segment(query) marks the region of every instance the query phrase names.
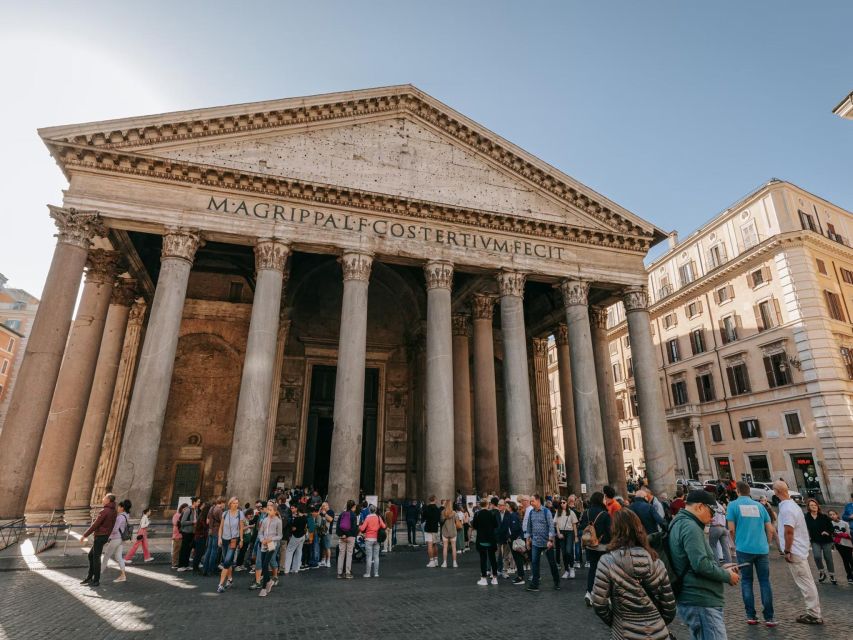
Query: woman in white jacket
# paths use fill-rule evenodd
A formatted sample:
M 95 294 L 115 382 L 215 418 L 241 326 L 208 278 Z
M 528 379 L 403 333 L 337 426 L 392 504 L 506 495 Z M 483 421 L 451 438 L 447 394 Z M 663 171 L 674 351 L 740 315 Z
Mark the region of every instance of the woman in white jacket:
M 132 564 L 132 560 L 137 550 L 141 545 L 143 553 L 144 562 L 152 562 L 154 559 L 149 550 L 147 538 L 148 536 L 148 529 L 150 525 L 150 508 L 146 508 L 143 512 L 140 520 L 135 542 L 130 548 L 125 556 L 125 564 Z

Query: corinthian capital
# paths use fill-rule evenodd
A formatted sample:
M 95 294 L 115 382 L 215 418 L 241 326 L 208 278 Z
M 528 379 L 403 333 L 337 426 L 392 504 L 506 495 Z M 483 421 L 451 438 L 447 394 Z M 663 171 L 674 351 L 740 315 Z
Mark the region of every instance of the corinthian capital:
M 598 329 L 607 329 L 607 308 L 602 306 L 594 305 L 590 307 L 590 319 L 592 326 Z
M 99 249 L 96 249 L 89 252 L 86 264 L 86 274 L 85 281 L 91 283 L 110 283 L 114 281 L 120 267 L 121 256 L 119 252 Z
M 532 342 L 534 354 L 537 357 L 546 357 L 548 350 L 548 338 L 533 338 Z
M 114 304 L 129 307 L 133 305 L 139 295 L 136 280 L 132 278 L 119 278 L 116 282 L 112 291 L 111 304 Z
M 493 318 L 494 312 L 495 297 L 493 295 L 479 293 L 473 295 L 472 308 L 474 319 L 483 319 L 490 320 Z
M 508 296 L 523 298 L 526 275 L 517 271 L 505 270 L 499 272 L 496 276 L 501 297 Z
M 255 247 L 255 254 L 256 270 L 269 269 L 284 272 L 285 264 L 290 253 L 290 245 L 281 241 L 267 238 L 263 238 L 258 240 Z
M 562 323 L 558 325 L 557 331 L 554 333 L 556 344 L 559 345 L 568 345 L 568 328 L 566 324 Z
M 623 294 L 623 303 L 627 312 L 642 310 L 646 310 L 648 305 L 647 290 L 645 286 L 626 289 Z
M 453 335 L 462 336 L 468 336 L 469 332 L 468 328 L 469 326 L 468 320 L 470 316 L 463 314 L 456 314 L 452 316 L 452 331 Z
M 166 227 L 166 233 L 163 237 L 163 242 L 161 254 L 161 260 L 168 258 L 177 258 L 185 260 L 192 264 L 197 249 L 201 247 L 203 243 L 200 234 L 198 230 L 178 227 Z
M 588 305 L 588 294 L 590 286 L 589 282 L 581 280 L 577 280 L 565 279 L 560 284 L 560 288 L 565 306 L 580 305 Z
M 142 299 L 136 299 L 131 308 L 128 321 L 129 325 L 134 325 L 140 328 L 143 323 L 147 308 L 146 302 Z
M 105 236 L 107 231 L 98 213 L 94 211 L 81 211 L 71 208 L 64 208 L 48 205 L 51 217 L 54 221 L 59 231 L 56 235 L 58 242 L 72 245 L 88 250 L 91 245 L 92 238 L 96 236 Z
M 424 266 L 424 270 L 426 281 L 426 286 L 428 290 L 437 288 L 452 289 L 453 267 L 451 263 L 443 261 L 429 261 Z
M 370 276 L 373 258 L 371 254 L 360 252 L 345 252 L 339 260 L 342 266 L 344 281 L 351 280 L 355 280 L 368 281 Z

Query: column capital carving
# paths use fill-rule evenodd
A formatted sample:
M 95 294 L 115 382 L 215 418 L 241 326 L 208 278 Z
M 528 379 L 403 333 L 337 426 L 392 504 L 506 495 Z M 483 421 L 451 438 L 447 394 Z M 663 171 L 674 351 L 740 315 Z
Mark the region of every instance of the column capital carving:
M 48 205 L 50 215 L 59 230 L 56 236 L 59 242 L 79 247 L 88 250 L 91 245 L 92 238 L 96 236 L 106 236 L 107 230 L 97 211 L 81 211 L 71 208 L 65 208 Z
M 110 304 L 132 307 L 138 296 L 137 281 L 132 278 L 119 278 L 114 285 Z
M 361 252 L 345 252 L 339 260 L 343 270 L 343 281 L 354 280 L 368 281 L 370 276 L 373 258 L 372 254 Z
M 547 357 L 548 349 L 548 337 L 544 338 L 532 338 L 532 343 L 535 357 Z
M 490 320 L 493 318 L 494 312 L 495 297 L 490 294 L 477 293 L 473 295 L 472 308 L 474 319 L 483 319 Z
M 423 266 L 426 282 L 426 287 L 428 290 L 437 288 L 452 289 L 453 271 L 453 265 L 445 261 L 429 261 Z
M 466 314 L 454 314 L 452 317 L 452 331 L 453 335 L 467 337 L 469 334 L 469 316 Z
M 85 279 L 87 283 L 97 283 L 101 284 L 110 283 L 114 280 L 121 266 L 121 253 L 114 251 L 99 249 L 94 249 L 89 252 L 86 263 L 86 275 Z
M 691 430 L 695 432 L 701 428 L 702 424 L 701 420 L 700 420 L 692 418 L 690 420 L 689 426 Z
M 622 297 L 623 303 L 627 312 L 642 310 L 646 310 L 648 306 L 647 288 L 644 285 L 639 287 L 635 287 L 624 290 Z
M 555 340 L 557 345 L 568 345 L 568 326 L 564 323 L 560 323 L 554 333 Z
M 290 245 L 280 240 L 268 238 L 262 238 L 257 241 L 254 249 L 255 257 L 255 265 L 256 271 L 267 269 L 279 271 L 283 273 L 290 251 Z
M 161 254 L 161 260 L 168 258 L 177 258 L 182 259 L 192 264 L 196 252 L 203 244 L 199 230 L 180 227 L 166 227 L 166 233 L 163 237 L 163 242 Z
M 596 305 L 589 306 L 590 320 L 594 328 L 606 330 L 607 326 L 607 307 Z
M 524 290 L 524 286 L 526 279 L 526 274 L 518 271 L 506 270 L 501 270 L 496 277 L 501 297 L 508 296 L 523 298 Z
M 128 323 L 133 325 L 140 326 L 143 324 L 147 308 L 147 305 L 145 301 L 141 299 L 137 299 L 133 304 L 130 310 Z
M 560 288 L 563 300 L 565 306 L 580 305 L 586 306 L 588 303 L 588 294 L 590 286 L 590 282 L 582 280 L 565 279 L 560 282 Z

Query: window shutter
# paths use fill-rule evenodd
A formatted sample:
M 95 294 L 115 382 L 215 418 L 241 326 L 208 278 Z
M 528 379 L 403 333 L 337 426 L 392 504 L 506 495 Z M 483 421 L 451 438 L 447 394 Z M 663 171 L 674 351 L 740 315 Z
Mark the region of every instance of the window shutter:
M 696 382 L 697 390 L 700 403 L 706 401 L 704 396 L 703 389 L 701 381 L 701 377 L 698 376 L 695 378 Z
M 767 327 L 763 326 L 759 305 L 753 305 L 753 310 L 755 316 L 756 326 L 759 332 L 764 331 Z
M 743 330 L 741 318 L 740 314 L 736 313 L 733 316 L 735 323 L 736 330 L 735 335 L 736 339 L 743 338 Z
M 772 279 L 772 272 L 770 268 L 771 267 L 765 266 L 763 267 L 762 268 L 762 272 L 763 278 L 765 282 L 770 282 Z
M 775 377 L 773 371 L 771 357 L 764 357 L 763 359 L 765 371 L 767 378 L 769 387 L 773 388 L 777 386 L 776 384 Z
M 724 345 L 728 343 L 727 337 L 725 329 L 725 325 L 723 319 L 718 320 L 720 336 L 721 336 L 721 343 Z
M 772 301 L 775 312 L 776 318 L 776 326 L 780 326 L 782 323 L 782 318 L 779 301 L 774 297 Z
M 752 271 L 745 276 L 747 280 L 748 287 L 753 290 L 755 287 L 754 280 L 753 282 Z
M 703 313 L 703 305 L 702 300 L 697 300 L 696 302 L 697 306 L 697 310 L 699 314 Z
M 738 395 L 734 376 L 733 367 L 727 367 L 726 372 L 730 390 L 731 395 Z
M 713 293 L 713 297 L 716 304 L 719 304 L 720 302 L 718 295 L 718 289 L 714 289 Z
M 733 299 L 735 294 L 734 293 L 733 285 L 729 284 L 727 287 L 728 291 L 729 299 Z

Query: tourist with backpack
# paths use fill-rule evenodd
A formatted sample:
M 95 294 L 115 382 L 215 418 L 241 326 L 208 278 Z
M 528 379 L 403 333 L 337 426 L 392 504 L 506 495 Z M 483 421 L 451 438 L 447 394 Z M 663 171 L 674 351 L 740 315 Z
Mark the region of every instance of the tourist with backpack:
M 366 552 L 366 568 L 364 578 L 371 578 L 371 570 L 373 573 L 373 577 L 379 578 L 379 568 L 380 544 L 386 539 L 387 535 L 385 531 L 386 525 L 382 518 L 376 512 L 376 506 L 371 503 L 368 507 L 368 514 L 360 525 L 359 530 L 364 536 Z
M 689 628 L 692 640 L 725 640 L 727 636 L 723 616 L 724 584 L 738 585 L 740 577 L 735 568 L 731 569 L 720 567 L 715 554 L 705 536 L 705 528 L 711 521 L 717 501 L 714 496 L 703 490 L 694 490 L 687 495 L 685 507 L 678 512 L 669 529 L 667 544 L 671 566 L 670 582 L 676 595 L 678 614 Z
M 588 503 L 588 508 L 584 511 L 580 521 L 582 547 L 586 552 L 589 569 L 587 574 L 585 600 L 587 606 L 592 606 L 592 592 L 598 560 L 607 552 L 607 546 L 610 542 L 611 536 L 611 518 L 604 503 L 604 493 L 595 491 L 590 497 Z
M 113 581 L 120 583 L 126 581 L 125 564 L 123 552 L 123 543 L 130 540 L 132 536 L 132 527 L 130 524 L 128 514 L 131 508 L 131 504 L 130 500 L 125 500 L 117 503 L 116 507 L 117 511 L 115 522 L 112 531 L 109 536 L 108 542 L 103 552 L 104 564 L 105 567 L 110 558 L 114 559 L 119 566 L 120 576 Z
M 528 515 L 524 532 L 528 550 L 531 556 L 531 581 L 525 590 L 535 592 L 539 591 L 540 569 L 540 560 L 543 553 L 548 561 L 555 591 L 560 589 L 560 579 L 555 557 L 554 546 L 555 531 L 553 517 L 550 510 L 542 505 L 542 500 L 540 494 L 533 494 L 531 501 L 532 508 Z
M 628 508 L 613 512 L 611 540 L 608 546 L 609 552 L 598 560 L 592 595 L 592 606 L 598 616 L 610 627 L 613 639 L 638 638 L 645 640 L 666 640 L 671 637 L 667 625 L 674 619 L 676 610 L 675 599 L 665 566 L 649 544 L 645 529 L 636 513 Z
M 352 561 L 356 538 L 358 534 L 358 529 L 356 509 L 356 504 L 354 500 L 348 500 L 345 509 L 339 517 L 337 525 L 338 547 L 337 578 L 342 579 L 352 579 Z
M 184 510 L 180 517 L 178 526 L 181 536 L 181 542 L 178 566 L 177 570 L 180 572 L 191 570 L 189 563 L 190 554 L 193 547 L 195 528 L 199 514 L 200 497 L 193 497 L 190 506 Z

